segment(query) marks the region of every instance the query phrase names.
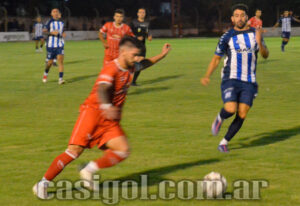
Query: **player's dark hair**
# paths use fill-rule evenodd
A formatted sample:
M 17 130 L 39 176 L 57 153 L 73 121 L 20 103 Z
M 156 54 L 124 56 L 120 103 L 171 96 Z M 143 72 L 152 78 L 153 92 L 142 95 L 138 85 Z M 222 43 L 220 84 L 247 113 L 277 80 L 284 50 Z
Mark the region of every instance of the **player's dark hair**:
M 126 36 L 122 38 L 119 44 L 119 47 L 121 47 L 125 45 L 129 47 L 134 48 L 142 49 L 142 43 L 135 38 L 135 37 L 130 36 Z
M 248 12 L 248 6 L 244 4 L 237 4 L 233 6 L 232 5 L 231 11 L 232 9 L 232 13 L 233 15 L 234 11 L 238 9 L 238 10 L 242 10 L 245 11 L 246 15 Z
M 139 8 L 138 9 L 138 10 L 142 9 L 143 10 L 146 12 L 147 12 L 146 8 L 142 7 L 141 7 Z
M 125 11 L 122 9 L 116 9 L 114 13 L 117 14 L 115 13 L 122 14 L 124 17 L 125 15 Z

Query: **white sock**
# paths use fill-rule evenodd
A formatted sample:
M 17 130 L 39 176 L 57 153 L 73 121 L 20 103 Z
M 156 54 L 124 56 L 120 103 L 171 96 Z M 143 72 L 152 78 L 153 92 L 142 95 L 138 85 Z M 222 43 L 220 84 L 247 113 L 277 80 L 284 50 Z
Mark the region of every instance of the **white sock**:
M 44 76 L 48 76 L 48 73 L 44 72 Z
M 228 143 L 228 141 L 224 138 L 220 141 L 219 145 L 227 145 Z
M 43 177 L 41 181 L 40 180 L 39 184 L 42 184 L 46 187 L 48 187 L 50 181 L 48 180 L 44 177 Z
M 94 173 L 98 171 L 99 169 L 97 165 L 94 161 L 90 161 L 86 166 L 85 168 L 82 168 L 92 173 Z

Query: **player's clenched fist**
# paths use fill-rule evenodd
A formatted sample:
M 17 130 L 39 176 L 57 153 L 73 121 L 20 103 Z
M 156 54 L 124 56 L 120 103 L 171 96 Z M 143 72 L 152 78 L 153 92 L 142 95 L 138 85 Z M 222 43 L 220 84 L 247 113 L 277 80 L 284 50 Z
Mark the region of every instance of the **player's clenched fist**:
M 210 78 L 206 77 L 202 77 L 204 78 L 200 78 L 202 79 L 200 80 L 202 85 L 207 86 L 209 84 L 210 80 Z

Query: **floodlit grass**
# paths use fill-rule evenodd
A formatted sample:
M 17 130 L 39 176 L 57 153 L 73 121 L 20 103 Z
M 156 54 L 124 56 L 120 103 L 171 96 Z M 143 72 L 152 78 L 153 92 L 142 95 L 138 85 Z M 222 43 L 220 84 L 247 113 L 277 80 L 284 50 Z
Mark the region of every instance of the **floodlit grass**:
M 165 41 L 172 44 L 173 49 L 169 56 L 158 64 L 142 73 L 138 82 L 141 86 L 130 89 L 125 106 L 122 124 L 128 136 L 132 150 L 130 158 L 119 165 L 100 172 L 102 179 L 138 179 L 140 174 L 149 174 L 149 191 L 155 193 L 159 182 L 164 179 L 171 179 L 177 181 L 183 179 L 198 180 L 211 171 L 218 171 L 226 177 L 229 185 L 227 192 L 233 192 L 233 181 L 241 179 L 249 180 L 260 179 L 269 181 L 269 187 L 261 190 L 261 200 L 221 200 L 217 201 L 183 200 L 176 199 L 167 201 L 161 200 L 152 201 L 138 200 L 127 201 L 120 199 L 120 205 L 276 205 L 300 205 L 300 188 L 299 184 L 300 168 L 299 160 L 300 154 L 300 72 L 299 65 L 300 37 L 292 37 L 283 54 L 280 50 L 281 38 L 265 38 L 270 52 L 269 60 L 258 59 L 258 72 L 259 94 L 241 130 L 230 143 L 230 154 L 223 154 L 217 151 L 217 145 L 225 133 L 232 119 L 226 121 L 218 137 L 213 137 L 210 133 L 211 123 L 222 106 L 220 91 L 220 68 L 216 71 L 208 87 L 201 86 L 199 79 L 204 74 L 215 49 L 218 39 L 212 38 L 184 39 L 169 39 L 155 40 L 148 44 L 148 57 L 157 54 Z M 0 150 L 1 162 L 0 179 L 0 205 L 101 205 L 101 200 L 56 200 L 42 201 L 33 196 L 31 188 L 43 175 L 53 159 L 65 149 L 78 114 L 79 106 L 88 95 L 101 68 L 103 55 L 103 48 L 99 41 L 81 41 L 79 42 L 67 42 L 65 49 L 65 78 L 68 83 L 61 86 L 57 85 L 58 69 L 54 67 L 50 71 L 48 84 L 42 84 L 45 54 L 35 53 L 34 43 L 1 43 L 0 48 L 0 129 L 1 133 Z M 78 164 L 100 157 L 103 153 L 95 148 L 84 153 L 79 159 L 71 163 L 55 180 L 65 179 L 78 180 Z

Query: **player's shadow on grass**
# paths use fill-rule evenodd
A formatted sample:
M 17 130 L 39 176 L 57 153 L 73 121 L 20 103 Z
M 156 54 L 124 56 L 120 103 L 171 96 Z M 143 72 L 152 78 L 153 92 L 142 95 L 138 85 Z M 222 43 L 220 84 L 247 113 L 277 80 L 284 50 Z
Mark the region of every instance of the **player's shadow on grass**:
M 86 75 L 74 77 L 66 80 L 68 84 L 69 83 L 73 83 L 79 81 L 80 81 L 91 78 L 96 77 L 99 75 L 97 74 L 93 74 L 91 75 Z
M 64 65 L 68 65 L 73 64 L 81 63 L 90 61 L 92 59 L 84 59 L 80 60 L 68 61 L 64 62 Z
M 169 76 L 162 76 L 155 79 L 141 81 L 140 84 L 143 85 L 152 84 L 161 82 L 170 80 L 171 79 L 175 79 L 183 76 L 185 75 L 171 75 Z
M 153 92 L 157 92 L 167 90 L 171 88 L 168 87 L 154 87 L 150 88 L 137 88 L 133 91 L 128 93 L 128 95 L 137 95 L 147 93 Z
M 179 170 L 183 170 L 189 168 L 197 166 L 203 166 L 208 164 L 212 164 L 220 161 L 220 159 L 212 158 L 213 159 L 200 160 L 184 163 L 177 164 L 161 167 L 143 171 L 127 175 L 119 178 L 113 179 L 114 181 L 118 181 L 123 182 L 127 180 L 133 180 L 139 183 L 139 187 L 140 187 L 141 175 L 147 175 L 148 177 L 147 181 L 148 181 L 147 187 L 148 186 L 150 186 L 158 184 L 162 181 L 167 179 L 163 176 L 165 175 Z M 101 184 L 100 183 L 100 188 L 103 188 Z M 118 185 L 121 186 L 121 185 L 122 184 Z
M 232 150 L 237 149 L 239 149 L 253 147 L 263 146 L 276 143 L 282 141 L 284 141 L 290 138 L 299 134 L 300 134 L 300 126 L 299 126 L 292 128 L 288 129 L 274 130 L 276 131 L 266 133 L 262 133 L 254 136 L 245 138 L 242 140 L 240 141 L 244 141 L 250 139 L 254 139 L 248 143 L 244 143 L 240 142 L 238 146 L 231 148 Z

